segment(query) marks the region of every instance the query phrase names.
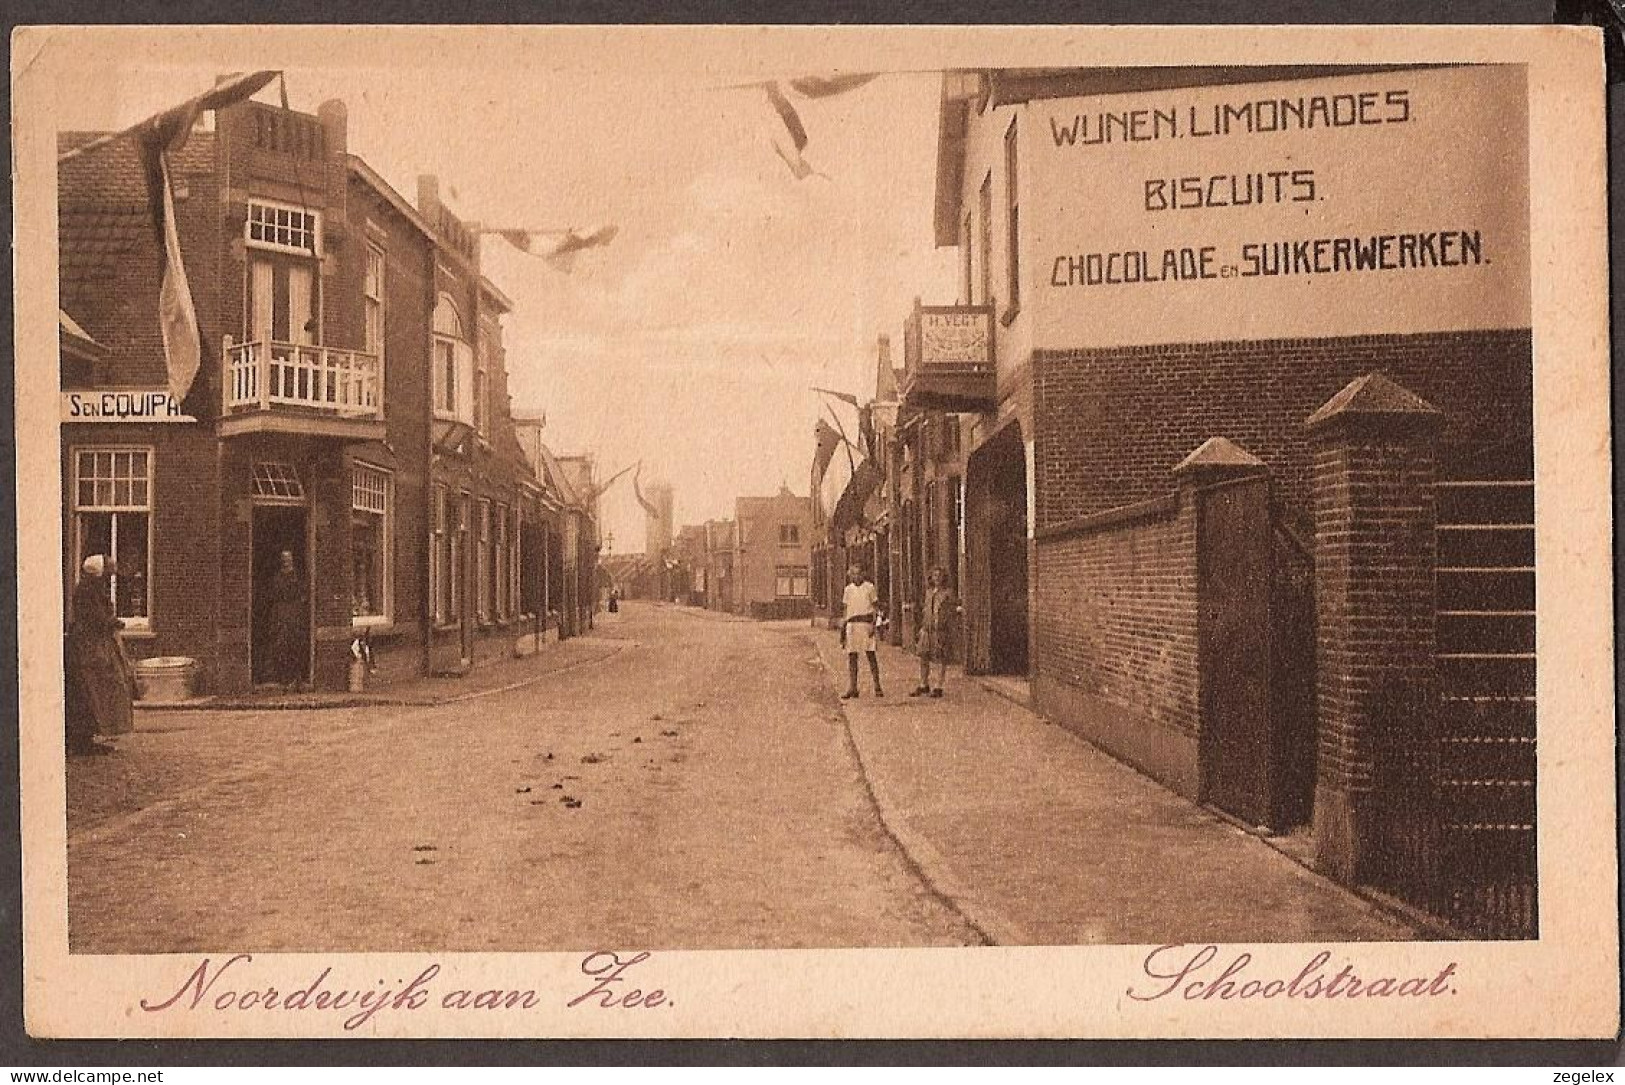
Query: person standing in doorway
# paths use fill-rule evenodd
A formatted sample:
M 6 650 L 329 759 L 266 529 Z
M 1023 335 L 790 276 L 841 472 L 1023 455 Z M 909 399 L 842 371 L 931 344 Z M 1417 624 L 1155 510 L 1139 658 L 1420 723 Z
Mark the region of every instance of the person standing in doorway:
M 283 550 L 279 557 L 279 566 L 267 585 L 266 594 L 268 610 L 266 626 L 269 640 L 268 678 L 291 692 L 305 681 L 308 660 L 304 636 L 307 622 L 307 612 L 304 581 L 297 569 L 292 551 Z
M 110 596 L 109 580 L 118 570 L 111 556 L 95 555 L 82 562 L 81 574 L 73 590 L 65 643 L 66 685 L 65 719 L 67 753 L 75 755 L 104 754 L 113 748 L 96 742 L 95 735 L 112 736 L 133 730 L 133 675 L 117 636 L 124 623 L 115 615 Z
M 848 583 L 843 595 L 843 621 L 841 634 L 848 661 L 849 685 L 842 699 L 858 698 L 859 654 L 867 655 L 875 697 L 883 696 L 877 652 L 876 622 L 881 618 L 877 587 L 866 577 L 860 565 L 854 564 L 848 568 Z
M 957 599 L 949 586 L 946 571 L 939 566 L 928 573 L 928 587 L 922 609 L 922 620 L 916 641 L 916 650 L 920 660 L 920 683 L 910 696 L 928 695 L 939 699 L 943 696 L 943 685 L 947 663 L 953 651 L 953 635 L 959 609 Z M 937 679 L 934 689 L 929 681 L 932 662 L 937 666 Z

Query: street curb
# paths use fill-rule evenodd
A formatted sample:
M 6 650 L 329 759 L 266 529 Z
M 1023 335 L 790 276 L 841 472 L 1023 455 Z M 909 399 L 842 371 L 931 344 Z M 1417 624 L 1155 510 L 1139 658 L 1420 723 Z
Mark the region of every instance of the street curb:
M 202 711 L 237 712 L 321 711 L 373 707 L 433 707 L 454 704 L 519 689 L 554 675 L 613 658 L 628 648 L 637 646 L 639 642 L 629 639 L 599 638 L 597 642 L 617 645 L 602 654 L 568 663 L 505 685 L 466 692 L 414 698 L 376 694 L 335 694 L 316 700 L 301 700 L 286 698 L 258 701 L 243 699 L 207 697 L 171 702 L 135 702 L 134 708 L 141 711 Z
M 1034 944 L 1018 927 L 993 909 L 974 900 L 973 894 L 952 876 L 948 862 L 934 846 L 907 826 L 906 818 L 899 813 L 899 806 L 885 790 L 864 754 L 846 706 L 837 699 L 834 706 L 842 721 L 844 736 L 857 764 L 860 777 L 883 828 L 897 846 L 907 864 L 928 890 L 961 918 L 989 946 Z M 820 646 L 817 650 L 820 665 L 826 676 L 835 677 Z

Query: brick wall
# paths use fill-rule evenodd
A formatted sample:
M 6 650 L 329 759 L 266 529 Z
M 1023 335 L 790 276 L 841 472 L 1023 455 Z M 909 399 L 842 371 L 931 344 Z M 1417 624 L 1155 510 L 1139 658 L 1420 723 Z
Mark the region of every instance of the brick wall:
M 1034 697 L 1041 712 L 1187 793 L 1195 794 L 1199 707 L 1198 703 L 1196 519 L 1194 503 L 1174 494 L 1041 534 L 1035 542 L 1036 582 L 1033 615 Z
M 1312 461 L 1304 420 L 1352 379 L 1378 370 L 1438 406 L 1449 419 L 1440 441 L 1440 460 L 1530 429 L 1532 366 L 1530 331 L 1510 330 L 1153 346 L 1034 354 L 1034 386 L 1037 524 L 1043 526 L 1151 497 L 1164 487 L 1167 473 L 1191 448 L 1212 434 L 1225 434 L 1269 464 L 1283 500 L 1307 519 Z

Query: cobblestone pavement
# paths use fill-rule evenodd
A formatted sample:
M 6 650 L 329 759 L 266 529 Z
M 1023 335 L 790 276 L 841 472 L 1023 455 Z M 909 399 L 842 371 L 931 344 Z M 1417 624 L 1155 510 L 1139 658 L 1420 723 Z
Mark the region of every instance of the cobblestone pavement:
M 881 826 L 808 629 L 710 620 L 678 608 L 631 604 L 602 621 L 597 636 L 550 647 L 579 657 L 530 684 L 451 704 L 262 712 L 144 712 L 113 755 L 69 762 L 69 922 L 73 952 L 494 950 L 946 945 L 977 942 L 971 925 L 929 889 Z
M 830 634 L 799 623 L 753 623 L 676 607 L 629 603 L 592 636 L 552 646 L 456 703 L 315 710 L 143 712 L 114 755 L 69 762 L 69 922 L 73 952 L 527 950 L 884 946 L 1403 938 L 1411 932 L 1365 903 L 1020 708 L 955 674 L 944 701 L 908 699 L 912 662 L 886 649 L 891 698 L 838 702 L 845 669 Z

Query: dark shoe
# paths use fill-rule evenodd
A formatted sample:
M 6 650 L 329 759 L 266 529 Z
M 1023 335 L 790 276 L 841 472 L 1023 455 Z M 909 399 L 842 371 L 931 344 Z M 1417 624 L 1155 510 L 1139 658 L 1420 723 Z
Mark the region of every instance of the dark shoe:
M 926 686 L 919 686 L 910 692 L 909 696 L 914 697 L 928 695 L 930 691 Z
M 931 691 L 930 696 L 934 698 L 942 698 L 944 694 L 942 689 L 938 688 Z
M 884 696 L 883 690 L 877 686 L 874 691 L 874 696 L 878 698 Z
M 841 699 L 856 699 L 860 694 L 854 690 L 849 690 L 841 695 Z

